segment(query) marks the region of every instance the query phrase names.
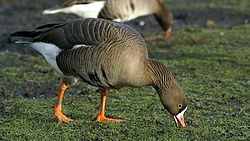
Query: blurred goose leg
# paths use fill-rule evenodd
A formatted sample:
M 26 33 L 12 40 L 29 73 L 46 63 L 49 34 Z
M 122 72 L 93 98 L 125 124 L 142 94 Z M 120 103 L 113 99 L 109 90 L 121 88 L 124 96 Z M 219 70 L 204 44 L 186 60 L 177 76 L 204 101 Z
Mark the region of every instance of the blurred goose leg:
M 62 82 L 61 82 L 59 86 L 57 94 L 58 98 L 58 102 L 57 103 L 52 105 L 52 107 L 54 110 L 54 115 L 59 121 L 66 122 L 72 121 L 73 120 L 65 116 L 62 112 L 62 101 L 65 90 L 66 92 L 67 87 L 68 87 L 66 83 Z
M 99 111 L 95 117 L 96 121 L 101 122 L 116 122 L 127 121 L 124 119 L 117 119 L 109 118 L 105 117 L 105 106 L 107 94 L 108 93 L 107 90 L 103 89 L 101 91 L 101 102 Z

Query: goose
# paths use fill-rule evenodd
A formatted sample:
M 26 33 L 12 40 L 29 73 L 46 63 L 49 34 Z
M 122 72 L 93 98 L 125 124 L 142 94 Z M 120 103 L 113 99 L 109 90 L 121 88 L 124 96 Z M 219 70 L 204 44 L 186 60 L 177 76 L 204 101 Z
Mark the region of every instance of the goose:
M 136 87 L 151 86 L 155 88 L 159 96 L 161 102 L 165 108 L 174 118 L 176 126 L 180 125 L 185 127 L 184 117 L 184 113 L 187 109 L 187 100 L 185 94 L 175 80 L 174 76 L 168 68 L 157 60 L 149 59 L 145 41 L 141 35 L 135 30 L 127 25 L 120 23 L 102 19 L 88 18 L 81 18 L 66 22 L 42 25 L 31 31 L 18 31 L 11 34 L 11 41 L 17 44 L 28 44 L 33 48 L 43 55 L 45 59 L 53 68 L 59 72 L 62 76 L 57 93 L 57 102 L 53 105 L 54 115 L 59 121 L 68 122 L 73 120 L 63 114 L 62 109 L 62 102 L 64 94 L 67 88 L 78 81 L 78 80 L 100 88 L 101 101 L 99 110 L 95 117 L 95 120 L 101 122 L 116 122 L 125 121 L 125 119 L 121 119 L 109 118 L 105 116 L 105 105 L 109 89 L 119 89 L 123 87 Z
M 72 13 L 77 15 L 81 17 L 90 18 L 100 18 L 122 22 L 124 22 L 132 20 L 138 17 L 154 14 L 159 24 L 165 33 L 166 38 L 170 37 L 172 28 L 173 18 L 172 12 L 170 10 L 166 5 L 164 1 L 165 0 L 104 0 L 68 0 L 63 3 L 63 4 L 51 9 L 47 9 L 43 11 L 43 14 L 67 13 Z

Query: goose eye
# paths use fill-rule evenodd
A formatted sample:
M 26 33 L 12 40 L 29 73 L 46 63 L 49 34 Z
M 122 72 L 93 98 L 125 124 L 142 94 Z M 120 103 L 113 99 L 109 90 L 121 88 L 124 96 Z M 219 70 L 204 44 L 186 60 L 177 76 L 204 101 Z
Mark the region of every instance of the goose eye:
M 182 108 L 182 104 L 178 104 L 178 108 L 181 109 Z

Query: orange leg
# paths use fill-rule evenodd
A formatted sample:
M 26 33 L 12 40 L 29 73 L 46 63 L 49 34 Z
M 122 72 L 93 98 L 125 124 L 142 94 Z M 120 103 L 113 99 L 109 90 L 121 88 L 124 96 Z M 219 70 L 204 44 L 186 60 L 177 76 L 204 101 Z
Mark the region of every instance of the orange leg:
M 118 119 L 106 118 L 105 115 L 105 106 L 107 94 L 107 90 L 103 89 L 101 91 L 101 102 L 99 111 L 95 117 L 95 119 L 99 122 L 116 122 L 127 121 L 123 119 Z
M 66 90 L 68 86 L 63 82 L 61 82 L 59 86 L 59 88 L 57 94 L 58 98 L 58 102 L 57 103 L 52 105 L 52 107 L 54 110 L 54 114 L 55 116 L 59 121 L 66 122 L 72 121 L 73 120 L 65 116 L 62 112 L 62 101 L 64 93 Z

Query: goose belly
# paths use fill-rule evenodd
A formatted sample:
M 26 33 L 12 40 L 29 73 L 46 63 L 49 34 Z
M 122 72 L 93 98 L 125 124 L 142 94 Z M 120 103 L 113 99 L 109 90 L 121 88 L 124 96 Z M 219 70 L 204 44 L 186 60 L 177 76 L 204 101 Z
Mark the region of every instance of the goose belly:
M 61 51 L 61 49 L 55 45 L 53 44 L 41 42 L 34 42 L 36 43 L 31 43 L 31 47 L 33 48 L 43 55 L 47 62 L 60 73 L 63 74 L 61 70 L 59 68 L 56 61 L 56 58 Z
M 56 57 L 56 61 L 58 65 L 58 66 L 66 76 L 72 76 L 80 78 L 82 81 L 94 86 L 105 88 L 114 88 L 115 86 L 114 80 L 113 77 L 110 77 L 109 72 L 110 64 L 106 63 L 104 55 L 96 54 L 97 52 L 92 48 L 77 47 L 77 45 L 75 48 L 68 50 L 63 51 L 59 53 L 60 54 Z

